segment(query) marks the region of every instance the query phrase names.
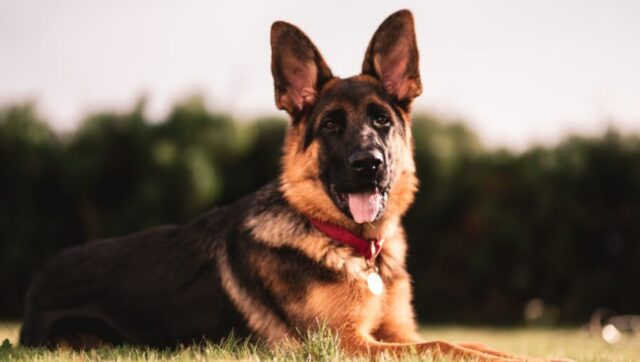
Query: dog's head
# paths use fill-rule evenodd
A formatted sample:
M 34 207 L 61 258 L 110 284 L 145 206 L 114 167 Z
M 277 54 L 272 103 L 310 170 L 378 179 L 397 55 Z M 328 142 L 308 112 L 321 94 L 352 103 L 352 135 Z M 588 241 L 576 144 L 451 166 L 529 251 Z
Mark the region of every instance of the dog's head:
M 345 79 L 335 77 L 310 39 L 299 28 L 284 22 L 275 22 L 271 29 L 272 69 L 275 85 L 276 105 L 290 114 L 292 123 L 285 142 L 281 188 L 289 202 L 309 216 L 353 227 L 357 224 L 375 223 L 389 217 L 399 217 L 412 202 L 417 183 L 412 156 L 412 141 L 409 113 L 412 100 L 421 93 L 417 48 L 412 14 L 404 9 L 393 14 L 384 21 L 375 33 L 366 52 L 361 74 Z

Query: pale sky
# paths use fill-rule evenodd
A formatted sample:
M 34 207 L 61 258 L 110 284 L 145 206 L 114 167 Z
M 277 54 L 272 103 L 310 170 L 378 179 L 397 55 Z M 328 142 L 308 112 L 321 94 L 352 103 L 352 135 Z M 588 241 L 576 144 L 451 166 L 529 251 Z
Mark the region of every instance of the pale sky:
M 147 95 L 149 116 L 159 120 L 177 100 L 195 92 L 203 94 L 213 109 L 230 112 L 241 118 L 276 113 L 270 70 L 269 27 L 274 20 L 286 20 L 299 26 L 311 37 L 336 75 L 348 77 L 359 72 L 366 46 L 379 23 L 394 10 L 411 8 L 416 20 L 424 92 L 414 108 L 463 118 L 491 146 L 523 147 L 538 142 L 553 143 L 568 132 L 594 134 L 612 125 L 624 131 L 640 132 L 640 0 L 599 1 L 539 0 L 443 1 L 266 1 L 50 0 L 0 0 L 0 105 L 23 100 L 36 100 L 42 114 L 59 130 L 71 130 L 88 111 L 129 108 L 140 95 Z

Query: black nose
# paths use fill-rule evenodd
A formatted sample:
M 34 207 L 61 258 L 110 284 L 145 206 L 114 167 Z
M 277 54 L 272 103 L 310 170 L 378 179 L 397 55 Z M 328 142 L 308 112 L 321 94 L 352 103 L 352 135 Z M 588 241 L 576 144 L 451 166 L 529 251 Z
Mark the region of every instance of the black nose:
M 374 171 L 378 169 L 383 162 L 383 155 L 380 151 L 376 150 L 355 150 L 348 158 L 348 162 L 352 169 L 358 172 L 370 171 Z

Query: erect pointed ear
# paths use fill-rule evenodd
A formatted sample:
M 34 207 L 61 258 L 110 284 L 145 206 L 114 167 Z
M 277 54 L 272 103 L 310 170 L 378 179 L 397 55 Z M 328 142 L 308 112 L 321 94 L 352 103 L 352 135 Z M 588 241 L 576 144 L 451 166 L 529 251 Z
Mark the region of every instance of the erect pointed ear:
M 413 17 L 409 10 L 400 10 L 384 20 L 375 33 L 368 47 L 363 64 L 362 73 L 370 75 L 380 80 L 384 86 L 388 94 L 394 97 L 399 101 L 408 105 L 414 98 L 421 94 L 422 90 L 419 72 L 419 57 L 416 40 Z
M 300 29 L 286 22 L 278 21 L 273 24 L 271 30 L 272 65 L 271 65 L 275 88 L 275 99 L 277 107 L 285 110 L 294 118 L 307 107 L 313 104 L 323 84 L 334 77 L 324 61 L 320 53 L 311 41 Z

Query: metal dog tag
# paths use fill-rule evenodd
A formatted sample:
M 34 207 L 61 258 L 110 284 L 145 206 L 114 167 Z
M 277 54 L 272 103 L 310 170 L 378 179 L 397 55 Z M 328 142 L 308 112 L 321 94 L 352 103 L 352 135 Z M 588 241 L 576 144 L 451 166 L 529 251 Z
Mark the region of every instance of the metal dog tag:
M 367 281 L 368 287 L 370 291 L 373 295 L 377 296 L 381 295 L 384 290 L 384 285 L 382 280 L 380 276 L 377 272 L 373 271 L 368 274 Z

